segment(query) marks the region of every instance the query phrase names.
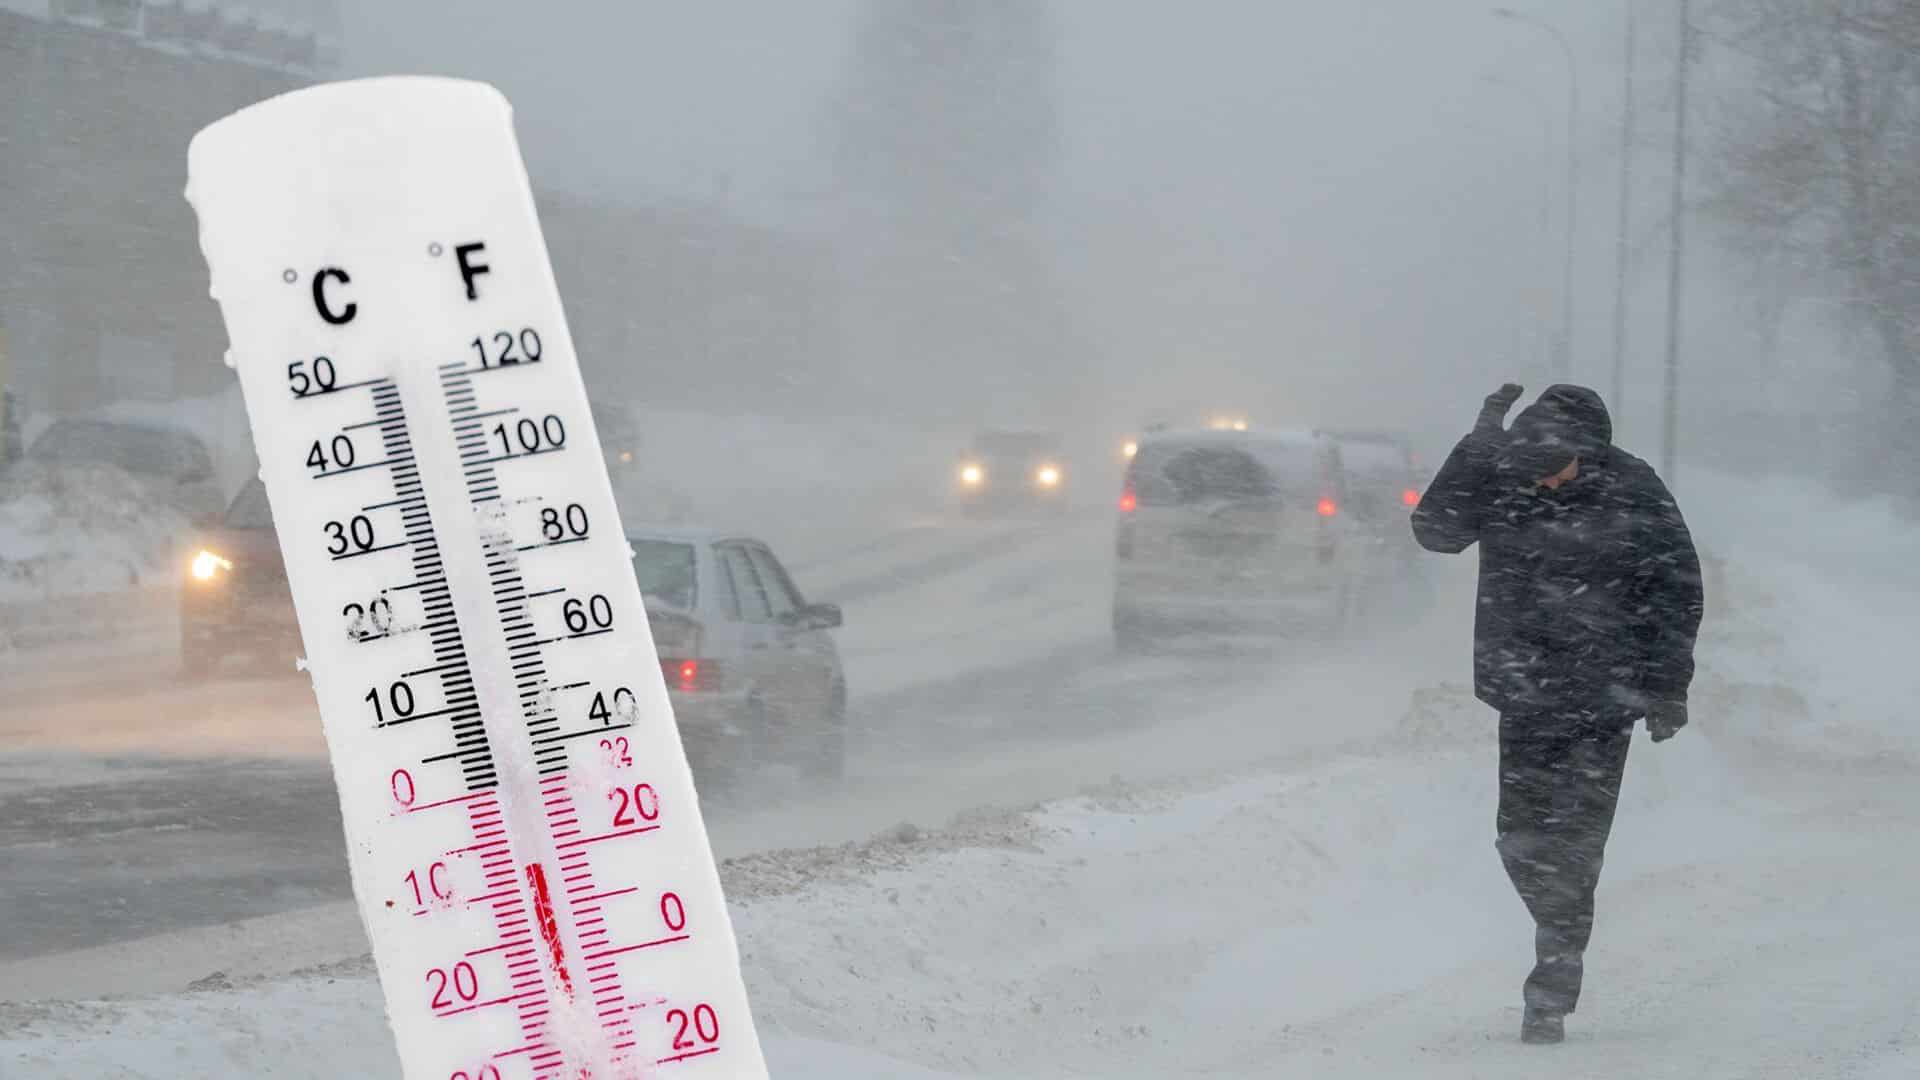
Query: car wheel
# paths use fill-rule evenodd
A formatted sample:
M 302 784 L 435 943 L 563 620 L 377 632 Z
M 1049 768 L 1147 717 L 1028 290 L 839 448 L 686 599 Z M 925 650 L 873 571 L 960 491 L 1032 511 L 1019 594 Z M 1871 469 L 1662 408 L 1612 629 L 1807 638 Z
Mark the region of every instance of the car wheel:
M 828 706 L 821 716 L 818 728 L 809 740 L 803 759 L 807 764 L 807 773 L 812 778 L 837 783 L 844 778 L 846 750 L 846 690 L 844 684 L 836 684 L 831 692 Z

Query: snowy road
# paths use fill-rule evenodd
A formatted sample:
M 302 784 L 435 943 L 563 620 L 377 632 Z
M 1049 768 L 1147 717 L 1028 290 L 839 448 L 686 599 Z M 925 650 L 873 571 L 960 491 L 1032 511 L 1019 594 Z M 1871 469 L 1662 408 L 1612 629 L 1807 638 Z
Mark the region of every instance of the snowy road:
M 1886 841 L 1920 826 L 1908 761 L 1791 761 L 1768 747 L 1704 728 L 1669 746 L 1636 745 L 1604 893 L 1587 999 L 1563 1048 L 1517 1046 L 1517 984 L 1530 959 L 1525 921 L 1490 848 L 1491 759 L 1472 708 L 1443 696 L 1388 735 L 1329 755 L 1258 762 L 1207 785 L 1115 785 L 1024 814 L 986 815 L 946 831 L 830 850 L 774 852 L 733 862 L 726 872 L 757 1012 L 779 1076 L 1235 1076 L 1557 1078 L 1649 1077 L 1892 1078 L 1920 1068 L 1920 1033 L 1911 1008 L 1920 876 L 1885 861 Z M 285 1076 L 394 1075 L 369 970 L 354 961 L 263 981 L 209 979 L 189 993 L 113 1002 L 0 1005 L 0 1062 L 50 1077 L 165 1077 L 265 1071 Z
M 1915 970 L 1920 969 L 1920 877 L 1904 858 L 1920 819 L 1920 739 L 1911 732 L 1912 529 L 1867 507 L 1815 544 L 1758 500 L 1695 513 L 1728 541 L 1715 568 L 1692 726 L 1670 745 L 1635 744 L 1602 890 L 1587 996 L 1562 1048 L 1518 1046 L 1518 985 L 1531 960 L 1530 929 L 1492 851 L 1493 719 L 1459 688 L 1468 606 L 1454 594 L 1432 618 L 1357 646 L 1287 656 L 1201 653 L 1122 665 L 1089 645 L 1092 632 L 1037 621 L 1017 651 L 966 626 L 932 625 L 929 650 L 985 640 L 971 678 L 919 677 L 875 692 L 850 786 L 831 798 L 790 787 L 767 801 L 716 802 L 712 821 L 755 1007 L 778 1077 L 1282 1077 L 1733 1077 L 1887 1079 L 1920 1075 Z M 0 961 L 0 1071 L 79 1077 L 394 1075 L 371 975 L 351 909 L 339 902 L 90 950 Z M 950 573 L 911 570 L 937 553 L 900 554 L 902 589 L 872 594 L 866 604 L 968 594 L 1074 556 L 1068 542 L 1007 547 Z M 9 791 L 47 794 L 46 770 L 15 762 Z M 848 652 L 911 640 L 904 622 Z M 109 847 L 93 878 L 113 881 Z
M 1267 710 L 1276 673 L 1295 672 L 1326 700 L 1352 693 L 1341 685 L 1362 663 L 1327 666 L 1325 654 L 1286 656 L 1251 651 L 1124 662 L 1112 655 L 1106 632 L 1107 565 L 1084 552 L 1108 547 L 1107 520 L 885 530 L 868 543 L 797 549 L 796 572 L 810 591 L 833 598 L 852 593 L 842 645 L 855 693 L 849 782 L 836 791 L 809 791 L 775 775 L 751 792 L 708 791 L 707 814 L 720 855 L 857 840 L 902 820 L 931 825 L 983 804 L 1022 805 L 1057 797 L 1112 776 L 1180 776 L 1232 763 L 1245 745 L 1313 745 L 1353 733 L 1274 724 Z M 34 975 L 8 971 L 8 961 L 349 899 L 338 814 L 313 703 L 302 681 L 291 678 L 110 690 L 82 698 L 28 697 L 1 711 L 0 822 L 0 999 L 33 991 Z M 1244 706 L 1234 738 L 1187 739 L 1185 717 L 1217 715 Z

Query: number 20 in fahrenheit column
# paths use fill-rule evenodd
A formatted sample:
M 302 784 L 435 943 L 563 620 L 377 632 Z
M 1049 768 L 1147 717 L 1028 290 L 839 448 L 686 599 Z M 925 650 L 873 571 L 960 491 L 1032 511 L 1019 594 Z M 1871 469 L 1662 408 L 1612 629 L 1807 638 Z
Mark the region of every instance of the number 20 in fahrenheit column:
M 252 421 L 340 789 L 354 879 L 408 1076 L 479 1078 L 678 1071 L 697 1076 L 764 1077 L 725 910 L 563 318 L 502 100 L 488 88 L 445 80 L 400 79 L 317 87 L 255 107 L 208 129 L 192 148 L 192 192 Z

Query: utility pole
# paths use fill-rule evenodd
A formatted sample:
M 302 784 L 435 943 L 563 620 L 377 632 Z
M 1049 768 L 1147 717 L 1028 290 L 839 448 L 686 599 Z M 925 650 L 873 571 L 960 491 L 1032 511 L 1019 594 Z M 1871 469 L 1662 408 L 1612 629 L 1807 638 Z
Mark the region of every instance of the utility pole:
M 1671 238 L 1669 268 L 1662 474 L 1669 486 L 1677 486 L 1677 417 L 1683 283 L 1683 265 L 1685 249 L 1684 216 L 1688 77 L 1692 35 L 1690 19 L 1690 0 L 1679 0 L 1679 36 L 1676 64 L 1676 105 L 1671 202 Z
M 1616 420 L 1623 417 L 1628 298 L 1628 276 L 1630 216 L 1635 125 L 1635 97 L 1634 74 L 1636 39 L 1634 0 L 1625 0 L 1626 18 L 1622 132 L 1620 159 L 1620 196 L 1616 243 L 1616 290 L 1614 320 L 1612 381 L 1609 402 Z

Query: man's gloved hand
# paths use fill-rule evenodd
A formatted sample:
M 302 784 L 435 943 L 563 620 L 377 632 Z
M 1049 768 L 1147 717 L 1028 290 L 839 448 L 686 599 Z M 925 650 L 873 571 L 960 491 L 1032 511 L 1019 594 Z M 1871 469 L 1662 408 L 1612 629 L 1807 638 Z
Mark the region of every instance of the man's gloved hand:
M 1523 388 L 1520 384 L 1506 383 L 1498 390 L 1488 396 L 1485 400 L 1475 426 L 1475 432 L 1480 433 L 1503 430 L 1504 420 L 1507 413 L 1523 394 Z
M 1647 727 L 1653 741 L 1657 743 L 1671 738 L 1688 723 L 1688 708 L 1685 702 L 1660 701 L 1652 703 L 1646 717 Z

